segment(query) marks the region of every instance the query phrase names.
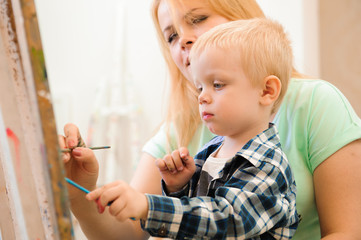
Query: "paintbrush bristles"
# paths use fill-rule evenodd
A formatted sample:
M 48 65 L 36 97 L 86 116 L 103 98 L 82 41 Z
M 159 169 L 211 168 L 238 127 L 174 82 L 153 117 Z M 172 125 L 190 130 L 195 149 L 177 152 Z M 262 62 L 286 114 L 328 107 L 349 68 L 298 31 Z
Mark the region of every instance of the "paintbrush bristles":
M 88 147 L 89 149 L 94 150 L 104 149 L 108 149 L 111 147 L 109 146 L 100 146 L 96 147 Z M 72 148 L 70 149 L 61 149 L 61 152 L 65 153 L 68 152 L 70 152 L 74 149 Z

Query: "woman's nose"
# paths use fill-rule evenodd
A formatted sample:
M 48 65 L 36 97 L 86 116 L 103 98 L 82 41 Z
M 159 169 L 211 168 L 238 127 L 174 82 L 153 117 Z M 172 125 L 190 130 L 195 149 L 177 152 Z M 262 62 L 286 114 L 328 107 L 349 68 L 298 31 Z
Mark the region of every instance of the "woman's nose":
M 193 31 L 190 29 L 185 29 L 183 28 L 181 32 L 180 41 L 180 42 L 182 49 L 190 49 L 195 42 L 196 41 L 196 37 L 194 35 Z
M 191 49 L 191 48 L 194 43 L 194 41 L 187 39 L 182 39 L 181 41 L 181 45 L 182 49 Z

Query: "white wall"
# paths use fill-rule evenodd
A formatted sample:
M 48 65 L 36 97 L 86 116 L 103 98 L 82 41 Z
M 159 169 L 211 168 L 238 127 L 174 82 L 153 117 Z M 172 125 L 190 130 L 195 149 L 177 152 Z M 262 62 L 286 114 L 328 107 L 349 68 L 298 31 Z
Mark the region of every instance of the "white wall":
M 294 52 L 295 64 L 296 69 L 303 73 L 314 76 L 320 76 L 319 49 L 318 42 L 319 44 L 318 15 L 318 1 L 312 0 L 257 0 L 266 15 L 267 16 L 280 22 L 285 28 L 289 35 L 292 42 L 293 52 Z
M 82 134 L 86 137 L 91 113 L 95 111 L 94 106 L 100 90 L 106 83 L 115 82 L 121 82 L 122 77 L 134 90 L 134 98 L 138 107 L 138 113 L 144 115 L 144 122 L 142 128 L 142 132 L 145 138 L 150 135 L 153 128 L 159 124 L 161 117 L 161 100 L 165 77 L 163 66 L 163 61 L 160 55 L 150 15 L 150 0 L 136 0 L 124 2 L 119 0 L 109 0 L 105 1 L 93 0 L 36 0 L 36 4 L 51 91 L 53 98 L 57 123 L 60 133 L 65 123 L 70 122 L 76 123 L 80 127 Z M 121 35 L 126 31 L 126 36 Z M 124 28 L 123 22 L 127 22 Z M 102 106 L 103 110 L 108 106 Z

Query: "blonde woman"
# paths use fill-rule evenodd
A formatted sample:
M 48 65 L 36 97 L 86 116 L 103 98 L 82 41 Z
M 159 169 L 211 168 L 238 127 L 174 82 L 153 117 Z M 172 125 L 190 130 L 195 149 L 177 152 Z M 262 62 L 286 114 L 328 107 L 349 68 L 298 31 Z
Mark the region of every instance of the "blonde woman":
M 294 70 L 288 90 L 282 104 L 271 119 L 278 128 L 283 149 L 287 155 L 294 173 L 298 190 L 297 199 L 297 210 L 302 218 L 293 239 L 357 239 L 361 234 L 359 226 L 361 219 L 361 189 L 358 185 L 361 180 L 361 121 L 343 95 L 332 85 L 324 81 L 305 77 Z M 239 19 L 246 19 L 265 16 L 255 1 L 247 0 L 154 0 L 152 10 L 162 49 L 170 74 L 171 88 L 169 100 L 168 115 L 162 128 L 146 145 L 131 185 L 137 190 L 146 193 L 161 194 L 161 177 L 154 163 L 156 158 L 160 158 L 180 146 L 188 146 L 191 155 L 195 154 L 203 144 L 209 141 L 213 136 L 200 121 L 198 113 L 197 92 L 191 82 L 188 58 L 189 50 L 200 35 L 219 24 Z M 140 239 L 146 236 L 140 227 L 139 222 L 128 221 L 123 223 L 118 223 L 108 214 L 99 215 L 95 207 L 85 199 L 83 194 L 70 187 L 69 191 L 72 211 L 79 221 L 85 234 L 92 239 L 118 239 L 122 235 L 126 239 Z M 90 189 L 95 189 L 98 171 L 98 165 L 92 151 L 82 148 L 73 149 L 72 157 L 68 154 L 63 155 L 68 177 Z M 69 124 L 65 126 L 65 137 L 60 138 L 61 146 L 76 147 L 80 136 L 76 126 Z

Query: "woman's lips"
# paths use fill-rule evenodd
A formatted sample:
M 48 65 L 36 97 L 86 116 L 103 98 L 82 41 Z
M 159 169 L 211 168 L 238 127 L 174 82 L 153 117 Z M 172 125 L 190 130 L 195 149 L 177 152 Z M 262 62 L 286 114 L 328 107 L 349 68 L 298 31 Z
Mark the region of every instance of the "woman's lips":
M 185 61 L 185 65 L 187 68 L 190 64 L 189 58 L 187 57 Z

